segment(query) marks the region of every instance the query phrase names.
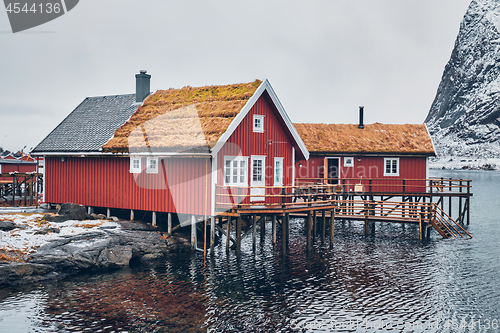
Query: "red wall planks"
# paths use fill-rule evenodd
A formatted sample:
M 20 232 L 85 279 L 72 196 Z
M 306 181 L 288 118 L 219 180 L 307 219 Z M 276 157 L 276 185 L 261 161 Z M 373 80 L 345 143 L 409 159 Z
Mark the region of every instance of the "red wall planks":
M 346 180 L 346 184 L 362 184 L 369 187 L 369 183 L 367 179 L 372 178 L 372 191 L 377 192 L 403 192 L 403 184 L 402 180 L 405 179 L 404 192 L 426 192 L 424 179 L 427 177 L 427 168 L 426 157 L 409 157 L 401 156 L 396 158 L 399 158 L 399 176 L 384 176 L 384 156 L 361 156 L 359 157 L 354 157 L 354 167 L 345 167 L 343 156 L 339 161 L 339 178 L 342 179 L 354 178 L 358 180 Z M 311 156 L 308 161 L 301 161 L 302 166 L 296 164 L 296 175 L 297 179 L 304 178 L 324 178 L 324 162 L 325 156 Z M 353 190 L 353 186 L 346 187 L 346 191 Z M 385 156 L 388 158 L 394 158 L 390 156 Z M 332 154 L 331 157 L 336 157 Z
M 266 156 L 265 186 L 274 186 L 274 157 L 280 157 L 284 158 L 283 183 L 284 187 L 293 185 L 293 175 L 294 163 L 292 155 L 293 139 L 288 132 L 279 114 L 270 98 L 264 93 L 257 101 L 218 153 L 218 165 L 217 185 L 224 185 L 224 156 L 245 156 L 249 157 L 248 170 L 247 170 L 249 186 L 251 174 L 250 161 L 250 156 L 255 155 Z M 253 115 L 264 115 L 264 133 L 259 133 L 253 132 Z M 265 194 L 280 194 L 282 189 L 267 189 Z M 266 202 L 275 202 L 282 199 L 277 198 L 273 199 L 267 198 Z M 249 203 L 248 198 L 243 203 Z
M 46 157 L 46 201 L 50 203 L 57 203 L 72 202 L 87 206 L 104 207 L 202 215 L 210 211 L 210 191 L 211 177 L 205 171 L 210 171 L 210 160 L 206 158 L 159 158 L 159 174 L 147 174 L 144 169 L 141 174 L 131 174 L 129 170 L 130 162 L 129 158 L 119 157 L 66 157 L 64 162 L 58 157 Z M 146 166 L 146 157 L 140 165 Z

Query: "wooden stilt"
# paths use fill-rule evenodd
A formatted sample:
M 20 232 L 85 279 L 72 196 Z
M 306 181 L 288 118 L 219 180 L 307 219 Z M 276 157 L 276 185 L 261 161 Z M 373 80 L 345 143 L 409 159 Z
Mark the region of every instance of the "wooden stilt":
M 197 242 L 196 235 L 196 220 L 194 215 L 192 215 L 191 218 L 191 246 L 192 250 L 195 250 L 196 248 L 196 240 Z
M 317 217 L 316 210 L 314 210 L 313 213 L 313 237 L 315 237 L 317 232 Z
M 227 220 L 226 237 L 226 251 L 229 251 L 230 245 L 230 240 L 231 222 L 232 224 L 231 216 L 229 216 Z
M 168 213 L 167 222 L 167 229 L 168 235 L 171 235 L 172 231 L 172 217 L 171 213 Z
M 426 238 L 429 242 L 430 239 L 431 229 L 430 225 L 427 225 L 426 231 L 427 233 Z
M 466 222 L 468 226 L 470 222 L 470 199 L 471 198 L 467 197 L 466 202 L 467 209 Z
M 260 241 L 261 243 L 264 242 L 265 238 L 265 228 L 266 216 L 262 216 L 260 220 Z
M 215 218 L 216 217 L 212 216 L 210 218 L 210 249 L 211 253 L 214 253 L 215 237 Z M 169 221 L 170 219 L 170 212 L 169 214 Z
M 325 239 L 326 233 L 326 211 L 324 210 L 322 210 L 322 227 L 321 240 L 323 244 Z
M 252 217 L 252 229 L 253 227 L 252 234 L 252 242 L 253 250 L 255 250 L 256 246 L 256 214 L 253 214 Z
M 285 219 L 286 230 L 285 234 L 286 236 L 285 238 L 286 242 L 285 242 L 287 249 L 288 247 L 288 245 L 290 233 L 290 222 L 289 213 L 285 213 L 284 215 Z
M 312 249 L 312 240 L 313 222 L 313 215 L 311 211 L 309 211 L 308 214 L 307 236 L 307 251 L 311 251 Z
M 273 245 L 275 245 L 277 240 L 276 239 L 276 216 L 277 215 L 273 214 L 272 219 L 272 241 Z
M 152 212 L 152 226 L 156 226 L 157 224 L 157 219 L 156 212 Z
M 419 237 L 420 241 L 423 241 L 424 233 L 423 227 L 423 223 L 421 214 L 419 214 Z
M 134 219 L 134 211 L 132 208 L 130 211 L 130 221 L 133 221 Z
M 282 244 L 282 252 L 283 256 L 286 256 L 287 252 L 287 239 L 286 235 L 287 235 L 286 227 L 287 229 L 285 216 L 283 214 L 281 226 L 282 225 L 281 231 L 282 237 L 281 236 Z
M 111 217 L 111 213 L 110 208 L 107 208 L 107 213 L 106 214 L 107 218 L 110 218 Z
M 90 215 L 94 213 L 94 211 L 93 207 L 89 206 L 88 209 L 88 214 Z
M 240 216 L 238 216 L 236 220 L 236 250 L 239 252 L 241 248 L 241 233 L 242 217 Z
M 333 208 L 331 211 L 331 221 L 330 238 L 330 247 L 333 247 L 334 237 L 334 225 L 335 215 L 335 211 Z
M 371 236 L 375 236 L 375 222 L 371 222 Z

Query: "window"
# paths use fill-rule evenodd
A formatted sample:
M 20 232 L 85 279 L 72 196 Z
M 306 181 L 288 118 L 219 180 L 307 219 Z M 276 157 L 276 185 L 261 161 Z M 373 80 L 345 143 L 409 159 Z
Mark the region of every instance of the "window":
M 283 158 L 275 158 L 274 161 L 274 168 L 275 172 L 274 177 L 274 185 L 277 186 L 282 186 L 283 184 Z
M 130 173 L 141 173 L 141 158 L 139 157 L 131 157 L 130 160 Z
M 384 158 L 384 166 L 385 164 L 384 171 L 384 176 L 399 176 L 399 158 Z
M 354 158 L 352 157 L 344 157 L 344 167 L 354 167 Z
M 253 179 L 251 179 L 255 182 L 259 182 L 263 181 L 263 161 L 259 159 L 260 160 L 254 160 L 252 161 L 253 165 L 252 164 L 253 175 Z
M 240 156 L 236 157 L 231 157 L 229 156 L 224 158 L 224 181 L 225 185 L 234 186 L 247 186 L 248 184 L 247 175 L 248 171 L 248 157 L 244 157 Z
M 158 173 L 158 158 L 152 157 L 148 157 L 147 162 L 147 168 L 146 172 L 149 173 Z
M 254 115 L 253 118 L 253 132 L 263 133 L 264 131 L 264 116 L 262 115 Z

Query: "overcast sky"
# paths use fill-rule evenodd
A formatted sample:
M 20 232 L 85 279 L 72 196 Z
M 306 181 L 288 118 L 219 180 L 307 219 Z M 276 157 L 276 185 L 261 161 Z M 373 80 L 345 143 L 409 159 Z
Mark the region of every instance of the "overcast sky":
M 6 11 L 0 8 L 0 58 L 1 62 L 0 87 L 0 147 L 11 150 L 34 147 L 87 96 L 133 93 L 135 89 L 135 74 L 145 68 L 151 76 L 152 91 L 174 87 L 228 84 L 268 78 L 293 122 L 357 123 L 358 106 L 365 105 L 365 123 L 422 123 L 431 106 L 445 66 L 451 54 L 460 24 L 470 0 L 346 0 L 260 1 L 219 0 L 215 1 L 172 0 L 82 0 L 72 11 L 50 22 L 22 33 L 12 34 Z

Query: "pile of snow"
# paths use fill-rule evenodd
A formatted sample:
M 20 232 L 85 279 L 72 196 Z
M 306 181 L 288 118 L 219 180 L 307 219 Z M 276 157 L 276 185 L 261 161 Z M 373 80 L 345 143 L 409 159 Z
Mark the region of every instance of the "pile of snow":
M 9 251 L 20 251 L 24 254 L 30 254 L 36 252 L 37 248 L 50 241 L 65 236 L 82 234 L 98 230 L 102 228 L 120 228 L 120 224 L 106 220 L 96 220 L 76 221 L 72 220 L 61 223 L 42 221 L 43 215 L 34 213 L 36 214 L 0 214 L 0 221 L 10 221 L 25 228 L 26 229 L 19 228 L 9 231 L 4 231 L 0 230 L 0 250 Z M 41 231 L 48 228 L 59 229 L 59 233 L 55 232 L 49 232 L 45 234 L 34 234 L 38 231 Z

